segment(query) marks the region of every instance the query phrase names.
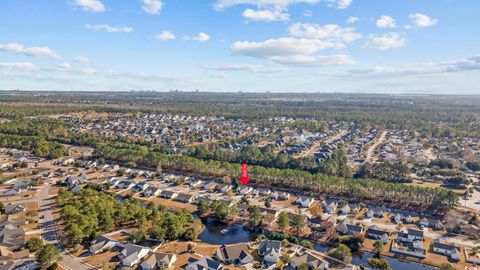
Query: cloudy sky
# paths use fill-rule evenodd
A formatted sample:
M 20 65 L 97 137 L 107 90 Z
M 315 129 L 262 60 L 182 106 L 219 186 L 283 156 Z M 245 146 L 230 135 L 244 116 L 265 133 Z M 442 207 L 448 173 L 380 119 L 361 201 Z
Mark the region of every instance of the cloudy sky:
M 207 0 L 1 0 L 0 5 L 0 89 L 63 90 L 150 90 L 167 91 L 172 89 L 209 91 L 348 92 L 470 94 L 480 94 L 480 1 L 472 0 Z

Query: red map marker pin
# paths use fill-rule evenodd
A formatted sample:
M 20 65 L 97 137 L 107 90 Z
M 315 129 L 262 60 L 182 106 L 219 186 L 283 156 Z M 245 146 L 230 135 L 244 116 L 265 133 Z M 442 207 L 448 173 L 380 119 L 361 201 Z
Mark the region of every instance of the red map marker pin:
M 241 176 L 240 180 L 244 186 L 248 184 L 247 183 L 251 180 L 250 179 L 248 176 L 248 164 L 246 163 L 242 163 L 242 178 Z

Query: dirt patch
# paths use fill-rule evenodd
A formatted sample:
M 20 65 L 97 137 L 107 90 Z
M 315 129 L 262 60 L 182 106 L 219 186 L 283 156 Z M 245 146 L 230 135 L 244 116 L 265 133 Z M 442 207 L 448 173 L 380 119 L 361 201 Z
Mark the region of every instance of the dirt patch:
M 139 197 L 137 198 L 145 202 L 153 202 L 157 205 L 161 205 L 173 210 L 178 211 L 184 209 L 188 211 L 193 213 L 193 212 L 197 211 L 197 206 L 189 203 L 184 203 L 171 200 L 157 197 L 145 198 Z
M 180 269 L 184 267 L 187 263 L 190 257 L 198 258 L 201 256 L 209 256 L 209 257 L 213 256 L 215 252 L 219 245 L 212 245 L 204 243 L 200 243 L 186 242 L 173 241 L 165 244 L 161 247 L 159 249 L 160 252 L 173 253 L 177 254 L 177 259 L 173 266 L 173 269 Z M 196 245 L 194 249 L 194 253 L 189 253 L 187 250 L 189 243 Z
M 118 257 L 117 259 L 118 252 L 116 251 L 109 251 L 89 256 L 83 261 L 97 268 L 102 269 L 113 269 L 112 266 L 118 264 L 119 262 Z

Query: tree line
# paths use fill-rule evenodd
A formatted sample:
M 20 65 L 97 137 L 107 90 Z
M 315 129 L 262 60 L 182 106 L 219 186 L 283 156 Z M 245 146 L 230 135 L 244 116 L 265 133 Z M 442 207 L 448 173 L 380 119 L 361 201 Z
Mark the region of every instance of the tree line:
M 400 183 L 394 183 L 368 179 L 354 179 L 328 175 L 320 173 L 313 174 L 305 171 L 289 169 L 268 168 L 261 166 L 249 166 L 249 175 L 256 185 L 303 191 L 312 194 L 323 194 L 331 196 L 342 196 L 357 201 L 365 201 L 374 204 L 389 204 L 401 208 L 410 208 L 424 211 L 428 210 L 441 212 L 446 211 L 456 206 L 458 202 L 458 197 L 454 192 L 446 190 L 404 185 Z M 147 148 L 134 146 L 127 148 L 121 148 L 105 145 L 98 148 L 96 154 L 110 160 L 125 162 L 132 162 L 138 166 L 154 168 L 159 164 L 166 170 L 188 173 L 221 179 L 225 178 L 236 179 L 241 175 L 241 164 L 209 160 L 202 160 L 194 157 L 175 155 L 167 155 L 156 152 L 150 152 Z

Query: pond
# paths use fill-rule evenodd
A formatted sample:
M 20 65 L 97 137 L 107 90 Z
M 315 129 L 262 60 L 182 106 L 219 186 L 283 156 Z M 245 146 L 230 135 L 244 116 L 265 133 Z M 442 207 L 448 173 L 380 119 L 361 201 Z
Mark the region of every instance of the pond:
M 241 225 L 235 224 L 221 224 L 210 221 L 211 222 L 204 222 L 206 225 L 206 227 L 202 233 L 200 234 L 199 239 L 203 242 L 211 244 L 233 244 L 237 243 L 254 241 L 256 237 L 256 234 L 252 233 L 246 229 Z

